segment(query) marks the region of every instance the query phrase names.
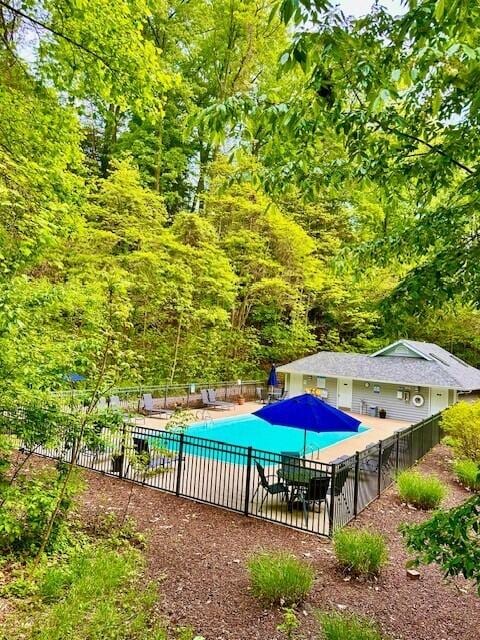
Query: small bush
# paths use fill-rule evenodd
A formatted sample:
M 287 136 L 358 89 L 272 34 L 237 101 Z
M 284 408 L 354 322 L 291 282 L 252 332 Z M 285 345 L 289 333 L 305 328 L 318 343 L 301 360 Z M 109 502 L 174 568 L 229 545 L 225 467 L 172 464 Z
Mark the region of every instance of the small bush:
M 447 409 L 442 415 L 442 420 L 441 424 L 443 432 L 446 434 L 448 443 L 452 446 L 457 457 L 461 459 L 468 459 L 476 462 L 480 462 L 480 401 L 469 403 L 462 401 Z
M 407 470 L 400 473 L 397 477 L 397 485 L 400 497 L 404 501 L 412 505 L 421 509 L 432 509 L 438 507 L 446 494 L 446 488 L 438 478 L 431 476 L 426 476 L 422 475 L 416 471 Z
M 453 467 L 454 472 L 462 485 L 475 491 L 480 491 L 480 465 L 471 460 L 465 459 L 455 461 Z
M 314 570 L 307 564 L 299 560 L 292 554 L 281 552 L 274 553 L 262 552 L 255 555 L 249 560 L 248 564 L 252 593 L 261 600 L 269 604 L 283 604 L 289 606 L 301 602 L 306 596 L 312 587 L 314 576 Z
M 377 533 L 366 530 L 355 529 L 343 529 L 337 532 L 334 537 L 334 549 L 337 560 L 341 567 L 355 575 L 368 577 L 378 574 L 382 566 L 386 564 L 388 558 L 386 545 L 383 536 Z
M 368 620 L 352 614 L 347 614 L 336 612 L 327 613 L 321 614 L 319 619 L 322 633 L 321 638 L 324 640 L 381 640 L 381 636 L 376 625 L 372 622 Z

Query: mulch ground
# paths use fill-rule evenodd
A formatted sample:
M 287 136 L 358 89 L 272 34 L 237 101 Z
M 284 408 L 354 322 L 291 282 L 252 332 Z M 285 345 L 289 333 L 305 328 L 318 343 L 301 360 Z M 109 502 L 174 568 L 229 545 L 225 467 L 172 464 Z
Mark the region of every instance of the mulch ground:
M 426 518 L 424 514 L 401 505 L 392 487 L 360 515 L 354 526 L 368 526 L 384 533 L 388 541 L 390 562 L 377 582 L 363 583 L 354 580 L 348 581 L 337 571 L 330 543 L 318 537 L 171 496 L 155 490 L 134 486 L 128 513 L 148 536 L 148 570 L 151 577 L 161 582 L 162 609 L 173 625 L 192 626 L 208 640 L 273 640 L 285 638 L 275 629 L 282 617 L 278 609 L 265 609 L 250 595 L 245 561 L 255 549 L 286 549 L 311 562 L 317 572 L 315 586 L 300 612 L 302 634 L 305 639 L 318 638 L 315 614 L 317 610 L 338 609 L 352 611 L 372 617 L 380 624 L 383 632 L 396 639 L 433 640 L 478 640 L 480 625 L 480 600 L 473 585 L 462 580 L 446 583 L 436 567 L 422 567 L 420 581 L 408 580 L 405 569 L 406 553 L 397 529 L 401 522 L 418 522 Z M 82 509 L 86 517 L 91 518 L 109 511 L 123 512 L 131 491 L 131 484 L 92 473 L 86 473 L 88 488 L 84 496 Z M 448 506 L 457 504 L 467 497 L 467 493 L 452 480 L 447 449 L 439 446 L 420 463 L 421 470 L 441 477 L 449 485 Z

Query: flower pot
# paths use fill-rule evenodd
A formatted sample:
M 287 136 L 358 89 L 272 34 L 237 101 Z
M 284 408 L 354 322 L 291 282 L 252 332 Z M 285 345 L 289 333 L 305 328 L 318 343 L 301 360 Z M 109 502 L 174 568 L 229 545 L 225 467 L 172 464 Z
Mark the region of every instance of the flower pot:
M 384 409 L 380 409 L 379 412 L 379 417 L 383 419 L 387 418 L 386 417 L 386 410 Z
M 243 405 L 245 402 L 245 398 L 242 396 L 238 396 L 237 401 L 239 405 Z

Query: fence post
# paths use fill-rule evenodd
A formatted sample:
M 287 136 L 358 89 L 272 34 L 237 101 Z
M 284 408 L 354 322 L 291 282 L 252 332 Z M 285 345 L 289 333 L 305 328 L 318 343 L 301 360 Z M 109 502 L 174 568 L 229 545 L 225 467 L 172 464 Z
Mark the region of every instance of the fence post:
M 123 420 L 122 429 L 121 449 L 120 460 L 119 473 L 119 477 L 121 480 L 124 476 L 125 457 L 125 453 L 126 447 L 125 448 L 126 428 L 126 424 Z
M 381 494 L 381 487 L 382 455 L 382 442 L 380 439 L 378 447 L 378 468 L 377 489 L 377 495 L 380 496 Z
M 355 468 L 354 491 L 354 503 L 353 507 L 354 517 L 357 518 L 358 508 L 358 503 L 359 481 L 359 452 L 357 451 L 355 455 Z
M 177 497 L 180 496 L 180 490 L 182 473 L 183 461 L 184 437 L 184 433 L 181 433 L 179 440 L 179 456 L 177 469 L 176 488 L 175 492 Z
M 329 516 L 329 537 L 332 537 L 334 530 L 335 505 L 336 481 L 336 465 L 334 462 L 331 466 L 331 491 L 330 495 Z
M 252 448 L 253 447 L 249 446 L 247 452 L 247 460 L 246 479 L 245 494 L 244 511 L 244 515 L 247 516 L 249 515 L 250 491 L 251 479 L 251 472 L 252 452 Z
M 395 459 L 395 471 L 398 472 L 399 464 L 399 447 L 400 435 L 398 431 L 397 431 L 395 435 L 396 439 Z

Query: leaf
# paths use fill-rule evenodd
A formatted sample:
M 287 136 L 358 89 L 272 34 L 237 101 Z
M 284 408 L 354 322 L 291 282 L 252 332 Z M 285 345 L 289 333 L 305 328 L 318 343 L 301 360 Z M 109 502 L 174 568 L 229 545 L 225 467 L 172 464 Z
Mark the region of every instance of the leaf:
M 443 0 L 437 0 L 435 7 L 435 11 L 434 13 L 436 20 L 440 22 L 442 19 L 444 14 L 445 6 L 445 1 Z

